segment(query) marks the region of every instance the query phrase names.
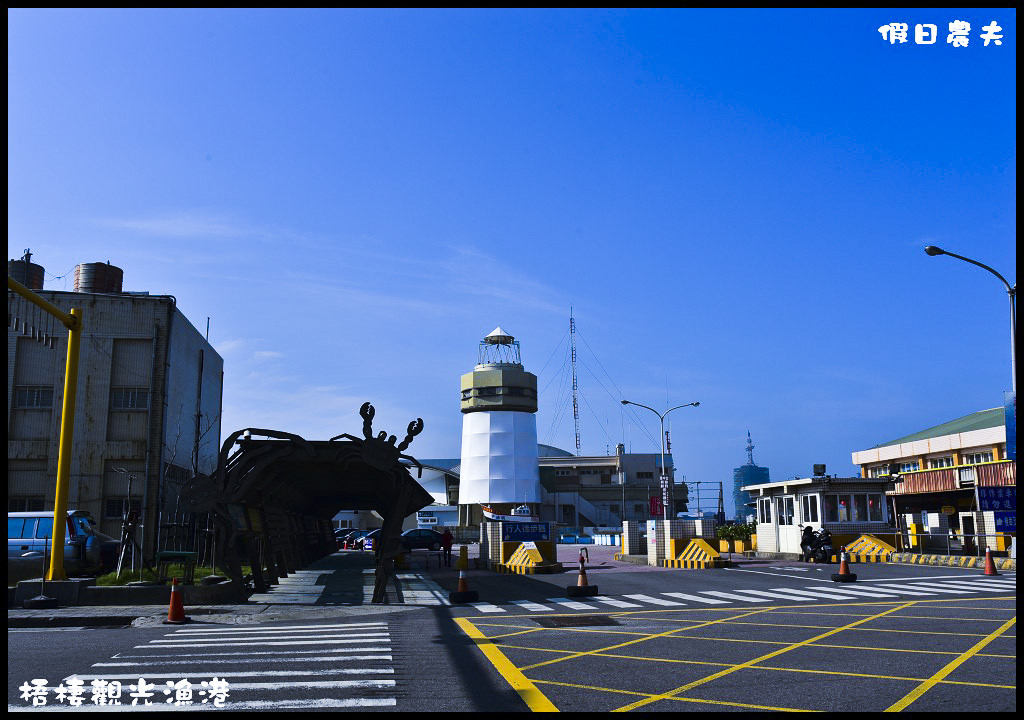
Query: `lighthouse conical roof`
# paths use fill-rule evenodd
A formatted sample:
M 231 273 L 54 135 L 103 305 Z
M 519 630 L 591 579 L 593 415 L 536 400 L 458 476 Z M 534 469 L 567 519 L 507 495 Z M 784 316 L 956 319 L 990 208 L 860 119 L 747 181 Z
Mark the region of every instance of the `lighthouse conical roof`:
M 515 338 L 498 326 L 484 338 L 484 341 L 490 344 L 510 344 Z

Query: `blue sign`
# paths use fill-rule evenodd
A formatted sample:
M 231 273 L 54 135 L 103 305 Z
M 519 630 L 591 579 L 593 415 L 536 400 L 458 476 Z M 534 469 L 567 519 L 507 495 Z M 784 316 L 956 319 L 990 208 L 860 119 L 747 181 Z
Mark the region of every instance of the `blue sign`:
M 980 487 L 977 489 L 979 502 L 979 509 L 982 511 L 998 511 L 1015 513 L 1016 505 L 1016 487 Z
M 996 532 L 1003 532 L 1012 533 L 1016 532 L 1015 510 L 1011 512 L 994 512 L 995 520 Z
M 550 529 L 548 523 L 535 523 L 501 522 L 502 541 L 546 541 L 550 540 Z

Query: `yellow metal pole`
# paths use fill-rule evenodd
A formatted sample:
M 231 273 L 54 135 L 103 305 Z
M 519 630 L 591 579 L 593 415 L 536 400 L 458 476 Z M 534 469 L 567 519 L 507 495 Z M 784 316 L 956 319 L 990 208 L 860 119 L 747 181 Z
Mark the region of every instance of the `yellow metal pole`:
M 70 312 L 73 322 L 69 334 L 62 413 L 54 512 L 53 542 L 48 580 L 67 580 L 64 569 L 64 550 L 67 525 L 67 505 L 70 483 L 70 471 L 76 402 L 80 339 L 82 328 L 82 310 L 74 307 Z
M 64 549 L 67 527 L 67 501 L 70 482 L 70 469 L 76 400 L 80 339 L 83 326 L 81 309 L 73 308 L 69 315 L 8 276 L 8 289 L 23 297 L 57 319 L 69 329 L 69 336 L 62 410 L 54 513 L 51 558 L 46 580 L 67 580 L 64 569 Z

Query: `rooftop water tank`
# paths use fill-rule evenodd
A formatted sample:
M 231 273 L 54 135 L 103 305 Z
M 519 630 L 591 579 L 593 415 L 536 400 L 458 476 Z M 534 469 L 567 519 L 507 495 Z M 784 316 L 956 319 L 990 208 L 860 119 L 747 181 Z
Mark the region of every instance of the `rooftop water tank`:
M 123 274 L 122 269 L 108 263 L 83 263 L 76 266 L 74 277 L 74 291 L 86 293 L 117 294 L 122 292 Z
M 41 266 L 22 259 L 23 260 L 9 260 L 8 269 L 9 278 L 10 277 L 30 290 L 42 290 L 44 282 L 44 268 Z

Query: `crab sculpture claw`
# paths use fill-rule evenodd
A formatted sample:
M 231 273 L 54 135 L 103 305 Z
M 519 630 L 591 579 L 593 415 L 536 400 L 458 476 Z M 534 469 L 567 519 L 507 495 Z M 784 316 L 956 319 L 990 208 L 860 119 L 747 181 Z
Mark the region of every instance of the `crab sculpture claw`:
M 406 437 L 398 447 L 399 451 L 406 450 L 414 437 L 420 433 L 423 429 L 423 423 L 422 418 L 417 418 L 417 420 L 409 423 Z

